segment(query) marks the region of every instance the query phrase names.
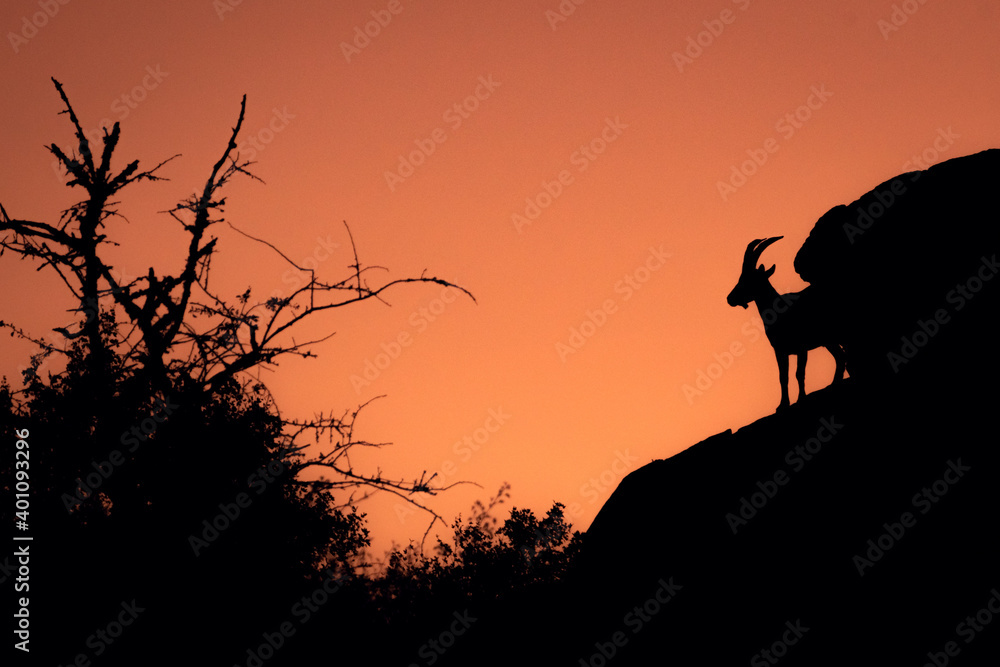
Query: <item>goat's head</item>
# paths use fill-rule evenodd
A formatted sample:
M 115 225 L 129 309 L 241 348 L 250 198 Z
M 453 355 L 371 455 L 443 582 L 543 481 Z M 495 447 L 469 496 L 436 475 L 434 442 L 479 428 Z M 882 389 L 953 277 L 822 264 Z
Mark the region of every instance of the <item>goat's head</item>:
M 774 264 L 768 270 L 762 265 L 756 265 L 764 249 L 783 237 L 779 236 L 762 239 L 757 239 L 749 243 L 745 252 L 741 274 L 737 284 L 726 298 L 729 305 L 734 307 L 738 305 L 747 308 L 750 302 L 754 301 L 761 290 L 775 270 Z

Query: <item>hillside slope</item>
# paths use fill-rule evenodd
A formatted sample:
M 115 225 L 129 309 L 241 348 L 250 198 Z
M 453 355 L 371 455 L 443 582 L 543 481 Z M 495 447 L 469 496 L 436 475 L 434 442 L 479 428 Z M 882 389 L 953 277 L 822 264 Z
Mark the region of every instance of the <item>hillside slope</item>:
M 710 438 L 670 458 L 653 462 L 625 477 L 588 530 L 581 570 L 559 595 L 510 606 L 506 618 L 481 629 L 476 664 L 601 665 L 1000 665 L 1000 476 L 997 419 L 998 216 L 994 193 L 1000 150 L 946 162 L 918 175 L 905 174 L 906 189 L 859 237 L 847 238 L 844 225 L 892 186 L 889 180 L 847 207 L 836 207 L 820 219 L 796 260 L 796 268 L 829 296 L 831 312 L 850 341 L 855 363 L 848 382 L 817 392 L 786 411 Z

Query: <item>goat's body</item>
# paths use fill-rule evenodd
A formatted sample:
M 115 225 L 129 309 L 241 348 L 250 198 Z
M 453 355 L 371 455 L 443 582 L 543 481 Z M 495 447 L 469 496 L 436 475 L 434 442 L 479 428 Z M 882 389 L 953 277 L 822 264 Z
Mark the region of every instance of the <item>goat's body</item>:
M 788 379 L 789 356 L 796 355 L 796 378 L 799 390 L 798 400 L 805 396 L 805 369 L 809 350 L 823 347 L 831 353 L 837 365 L 834 382 L 842 380 L 846 367 L 846 355 L 835 334 L 836 328 L 831 321 L 827 310 L 815 291 L 808 287 L 800 292 L 779 295 L 768 280 L 774 269 L 765 270 L 762 266 L 754 268 L 756 260 L 763 248 L 782 237 L 754 241 L 748 247 L 740 280 L 728 298 L 730 305 L 747 307 L 750 301 L 755 302 L 764 324 L 765 333 L 774 350 L 779 369 L 781 392 L 780 409 L 789 406 Z
M 828 321 L 828 315 L 823 306 L 815 297 L 812 290 L 808 287 L 800 292 L 777 295 L 770 304 L 757 302 L 758 311 L 764 322 L 765 333 L 773 347 L 788 354 L 796 354 L 820 347 L 824 347 L 833 342 Z
M 829 351 L 837 364 L 834 382 L 842 380 L 846 366 L 844 351 L 834 335 L 834 328 L 829 321 L 829 314 L 809 287 L 799 292 L 780 295 L 771 288 L 774 297 L 768 300 L 760 298 L 756 299 L 758 310 L 764 322 L 765 333 L 774 350 L 779 369 L 779 379 L 781 387 L 781 402 L 778 409 L 789 406 L 788 380 L 789 356 L 796 355 L 796 377 L 798 388 L 798 401 L 805 396 L 805 370 L 809 351 L 822 347 Z

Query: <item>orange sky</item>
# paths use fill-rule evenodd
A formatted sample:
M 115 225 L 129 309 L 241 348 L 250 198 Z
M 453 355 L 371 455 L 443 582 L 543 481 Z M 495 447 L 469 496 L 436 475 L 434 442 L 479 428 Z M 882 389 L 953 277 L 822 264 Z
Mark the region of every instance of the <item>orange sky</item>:
M 375 302 L 317 318 L 317 329 L 339 332 L 317 349 L 319 360 L 286 360 L 269 381 L 285 413 L 343 410 L 384 393 L 359 419 L 359 436 L 396 444 L 357 463 L 412 479 L 425 470 L 483 485 L 458 488 L 430 502 L 448 520 L 510 481 L 513 504 L 543 512 L 556 500 L 566 503 L 576 526 L 585 529 L 624 473 L 727 428 L 737 428 L 773 410 L 779 399 L 775 359 L 748 312 L 725 304 L 749 239 L 784 234 L 763 260 L 779 266 L 772 282 L 780 292 L 803 288 L 790 262 L 817 217 L 903 170 L 913 155 L 935 162 L 999 146 L 1000 77 L 997 73 L 1000 15 L 996 0 L 807 3 L 715 0 L 696 2 L 515 0 L 499 3 L 418 0 L 265 3 L 254 0 L 179 0 L 159 3 L 8 0 L 0 7 L 3 153 L 0 163 L 0 200 L 12 216 L 52 221 L 78 195 L 62 187 L 44 143 L 71 148 L 71 131 L 49 77 L 61 79 L 85 127 L 122 120 L 119 160 L 139 158 L 146 167 L 182 152 L 163 172 L 172 182 L 131 186 L 120 208 L 131 222 L 113 221 L 119 267 L 128 275 L 177 270 L 185 237 L 164 211 L 201 184 L 223 148 L 245 92 L 249 101 L 242 149 L 266 184 L 238 180 L 229 189 L 228 218 L 249 234 L 270 239 L 297 261 L 313 257 L 321 276 L 340 277 L 353 260 L 341 220 L 349 221 L 363 262 L 389 267 L 388 279 L 424 271 L 468 287 L 480 303 L 451 298 L 437 286 L 409 287 L 390 294 L 391 308 Z M 53 277 L 7 256 L 0 264 L 0 316 L 43 334 L 68 320 L 57 310 L 72 306 Z M 212 264 L 216 290 L 234 295 L 250 285 L 263 296 L 296 284 L 278 256 L 227 228 L 217 227 L 221 251 Z M 422 535 L 425 516 L 397 514 L 398 501 L 367 504 L 377 550 Z M 14 379 L 30 348 L 5 337 L 0 372 Z M 825 351 L 815 351 L 806 383 L 811 391 L 830 382 L 834 365 Z M 715 365 L 735 343 L 739 353 L 722 373 Z M 701 396 L 684 392 L 706 373 Z

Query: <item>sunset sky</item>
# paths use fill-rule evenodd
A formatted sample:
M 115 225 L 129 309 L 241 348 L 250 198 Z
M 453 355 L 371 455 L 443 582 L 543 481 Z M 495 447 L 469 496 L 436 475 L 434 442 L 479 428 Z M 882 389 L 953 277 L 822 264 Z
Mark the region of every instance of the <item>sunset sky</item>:
M 503 2 L 179 0 L 168 2 L 7 0 L 2 6 L 0 202 L 13 217 L 53 222 L 83 191 L 67 189 L 44 144 L 73 148 L 72 131 L 50 77 L 60 79 L 86 129 L 122 122 L 117 167 L 137 157 L 146 168 L 180 152 L 160 173 L 171 181 L 130 186 L 110 227 L 117 266 L 128 278 L 156 269 L 177 274 L 187 237 L 164 211 L 203 184 L 248 96 L 240 151 L 266 185 L 242 178 L 228 188 L 227 218 L 244 232 L 270 241 L 326 279 L 344 277 L 353 259 L 343 220 L 349 223 L 362 262 L 386 267 L 385 280 L 427 274 L 459 283 L 479 302 L 432 285 L 404 286 L 373 302 L 318 317 L 311 332 L 338 334 L 315 348 L 318 360 L 287 359 L 264 377 L 286 416 L 345 410 L 384 394 L 360 414 L 357 436 L 395 445 L 354 461 L 361 468 L 413 480 L 425 470 L 444 482 L 475 481 L 427 501 L 448 520 L 510 481 L 513 504 L 542 513 L 559 500 L 576 527 L 585 529 L 624 474 L 727 428 L 736 429 L 773 411 L 780 398 L 775 359 L 751 309 L 730 308 L 724 299 L 738 278 L 744 247 L 753 238 L 784 235 L 763 257 L 780 292 L 804 288 L 790 263 L 818 216 L 898 173 L 1000 145 L 1000 4 L 995 0 L 812 3 L 721 0 L 680 3 L 649 0 L 511 0 Z M 73 305 L 55 275 L 6 255 L 0 263 L 0 317 L 52 339 Z M 231 297 L 251 286 L 260 298 L 291 290 L 300 278 L 277 254 L 224 226 L 216 226 L 220 252 L 213 262 L 213 286 Z M 422 537 L 428 518 L 390 497 L 366 504 L 376 550 Z M 15 383 L 32 347 L 4 336 L 0 371 Z M 807 389 L 826 387 L 833 375 L 833 359 L 819 349 L 808 366 Z

